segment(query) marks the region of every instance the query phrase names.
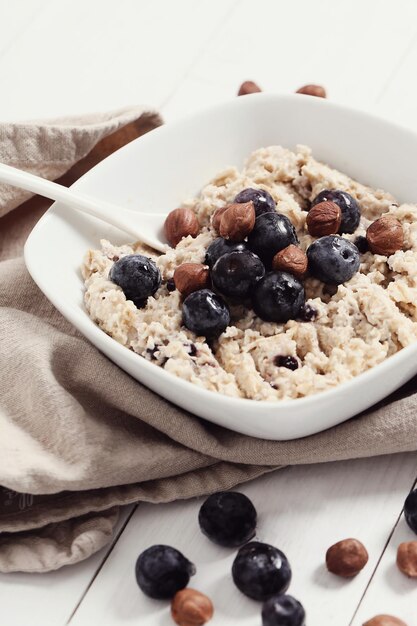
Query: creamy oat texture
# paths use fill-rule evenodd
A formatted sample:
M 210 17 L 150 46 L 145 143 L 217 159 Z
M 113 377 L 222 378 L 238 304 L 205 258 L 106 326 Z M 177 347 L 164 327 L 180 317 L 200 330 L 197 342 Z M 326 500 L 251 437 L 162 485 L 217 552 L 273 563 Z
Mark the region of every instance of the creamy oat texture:
M 100 250 L 89 250 L 81 268 L 86 287 L 85 304 L 90 317 L 115 340 L 168 371 L 201 387 L 231 396 L 262 400 L 274 400 L 303 397 L 335 386 L 374 366 L 417 339 L 417 206 L 405 204 L 399 206 L 390 194 L 380 190 L 374 190 L 315 160 L 307 147 L 299 146 L 294 152 L 278 146 L 258 149 L 248 159 L 242 172 L 232 167 L 221 173 L 203 189 L 197 197 L 182 204 L 194 210 L 202 227 L 200 235 L 183 239 L 177 247 L 161 255 L 139 244 L 116 247 L 103 239 Z M 309 322 L 291 320 L 284 324 L 266 323 L 244 307 L 232 307 L 232 324 L 211 347 L 204 341 L 182 326 L 181 299 L 178 291 L 169 292 L 165 284 L 179 264 L 186 262 L 203 262 L 206 248 L 216 236 L 210 226 L 210 217 L 216 209 L 233 200 L 237 193 L 246 187 L 259 187 L 269 191 L 277 203 L 277 211 L 288 216 L 297 229 L 301 247 L 305 250 L 313 240 L 305 228 L 307 203 L 325 188 L 343 189 L 353 195 L 359 202 L 362 213 L 361 224 L 354 235 L 343 235 L 350 240 L 364 234 L 369 223 L 386 212 L 396 217 L 403 225 L 405 241 L 404 250 L 387 257 L 368 252 L 361 255 L 360 271 L 348 282 L 336 288 L 329 287 L 312 278 L 305 280 L 306 300 L 317 312 L 316 320 Z M 114 261 L 125 254 L 143 253 L 154 259 L 162 273 L 163 284 L 143 309 L 137 309 L 131 301 L 127 301 L 121 289 L 108 280 L 108 273 Z M 298 358 L 299 367 L 294 371 L 275 365 L 275 357 L 288 355 Z

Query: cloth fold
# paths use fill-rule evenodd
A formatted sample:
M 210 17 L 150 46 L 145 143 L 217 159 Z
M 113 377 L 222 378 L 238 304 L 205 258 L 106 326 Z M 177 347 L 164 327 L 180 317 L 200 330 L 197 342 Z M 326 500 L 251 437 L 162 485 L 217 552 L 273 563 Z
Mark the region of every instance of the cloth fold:
M 297 441 L 273 442 L 247 437 L 201 420 L 154 394 L 112 363 L 72 327 L 51 305 L 31 280 L 20 254 L 29 228 L 49 204 L 36 198 L 27 199 L 28 194 L 0 185 L 0 281 L 0 562 L 0 571 L 48 571 L 87 558 L 111 540 L 120 506 L 140 501 L 161 502 L 197 496 L 233 486 L 285 465 L 331 461 L 417 449 L 417 378 L 370 411 L 326 432 Z M 136 106 L 113 113 L 62 120 L 0 126 L 0 160 L 68 184 L 114 150 L 161 123 L 159 116 Z

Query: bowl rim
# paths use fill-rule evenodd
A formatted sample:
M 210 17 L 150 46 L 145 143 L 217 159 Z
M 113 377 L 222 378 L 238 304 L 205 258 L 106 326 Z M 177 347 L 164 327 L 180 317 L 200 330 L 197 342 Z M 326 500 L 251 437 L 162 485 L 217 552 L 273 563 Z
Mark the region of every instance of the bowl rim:
M 192 388 L 208 401 L 221 404 L 223 408 L 256 407 L 268 410 L 279 409 L 281 410 L 299 408 L 310 405 L 313 409 L 316 404 L 321 404 L 368 381 L 378 378 L 417 351 L 417 340 L 369 369 L 331 388 L 304 397 L 272 400 L 260 400 L 230 396 L 198 386 L 190 381 L 183 379 L 144 359 L 141 355 L 130 350 L 105 333 L 88 315 L 87 311 L 75 307 L 72 301 L 61 297 L 58 305 L 54 297 L 39 277 L 36 267 L 32 262 L 31 247 L 36 233 L 55 212 L 58 202 L 54 202 L 36 224 L 30 233 L 24 246 L 24 261 L 32 278 L 54 307 L 89 339 L 89 335 L 93 333 L 97 339 L 96 346 L 108 346 L 109 351 L 115 351 L 135 364 L 140 363 L 143 368 L 151 373 L 158 373 L 162 382 L 172 382 L 174 378 L 176 385 L 185 392 Z M 334 109 L 342 114 L 353 115 L 373 123 L 377 122 L 397 132 L 411 136 L 417 141 L 417 132 L 398 123 L 387 120 L 382 116 L 321 98 L 296 93 L 292 94 L 270 93 L 261 92 L 231 99 L 202 108 L 175 121 L 160 126 L 127 144 L 101 161 L 75 181 L 71 186 L 75 188 L 82 185 L 89 176 L 104 163 L 108 163 L 117 158 L 119 152 L 140 141 L 142 146 L 150 141 L 154 141 L 155 136 L 192 124 L 208 115 L 238 107 L 249 107 L 255 99 L 261 102 L 297 101 L 301 98 L 308 98 L 311 107 Z

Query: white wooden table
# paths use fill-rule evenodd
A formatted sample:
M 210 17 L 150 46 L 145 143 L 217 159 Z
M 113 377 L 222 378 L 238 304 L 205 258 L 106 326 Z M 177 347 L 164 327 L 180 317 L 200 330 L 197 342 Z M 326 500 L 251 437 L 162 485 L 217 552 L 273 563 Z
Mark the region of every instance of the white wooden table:
M 233 97 L 241 81 L 255 79 L 265 90 L 289 92 L 310 81 L 325 85 L 331 99 L 373 111 L 417 130 L 417 0 L 296 0 L 165 0 L 0 0 L 0 120 L 14 120 L 109 109 L 140 102 L 162 110 L 167 122 L 206 105 Z M 241 488 L 256 503 L 260 516 L 258 538 L 275 544 L 286 552 L 295 570 L 291 592 L 305 604 L 309 626 L 358 626 L 376 613 L 393 613 L 413 626 L 417 623 L 417 584 L 399 573 L 395 565 L 396 546 L 402 541 L 415 538 L 400 516 L 404 500 L 417 478 L 417 454 L 404 455 L 288 469 L 261 478 Z M 86 562 L 46 575 L 0 575 L 0 624 L 7 626 L 113 626 L 117 625 L 168 626 L 171 622 L 166 604 L 150 601 L 138 591 L 134 578 L 134 562 L 140 551 L 156 542 L 172 543 L 198 564 L 198 573 L 191 584 L 210 595 L 216 608 L 212 625 L 260 625 L 260 606 L 239 594 L 231 582 L 230 571 L 233 553 L 210 544 L 198 530 L 197 513 L 201 500 L 161 505 L 143 505 L 125 510 L 115 542 Z M 327 573 L 323 564 L 326 548 L 335 541 L 350 536 L 363 540 L 371 556 L 366 569 L 352 581 L 341 581 Z

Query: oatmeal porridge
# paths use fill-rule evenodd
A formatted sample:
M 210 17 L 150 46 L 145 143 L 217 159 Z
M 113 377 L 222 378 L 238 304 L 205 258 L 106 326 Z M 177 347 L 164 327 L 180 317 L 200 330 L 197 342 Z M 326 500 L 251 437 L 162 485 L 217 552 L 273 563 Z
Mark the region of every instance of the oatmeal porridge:
M 162 255 L 138 243 L 115 246 L 103 239 L 100 249 L 89 250 L 81 267 L 85 285 L 85 305 L 92 320 L 118 342 L 171 373 L 204 388 L 231 396 L 260 400 L 276 400 L 302 397 L 329 389 L 373 367 L 417 339 L 417 205 L 400 204 L 388 193 L 370 188 L 315 160 L 308 148 L 300 145 L 294 152 L 276 145 L 254 151 L 241 171 L 230 166 L 167 218 L 166 233 L 172 246 Z

